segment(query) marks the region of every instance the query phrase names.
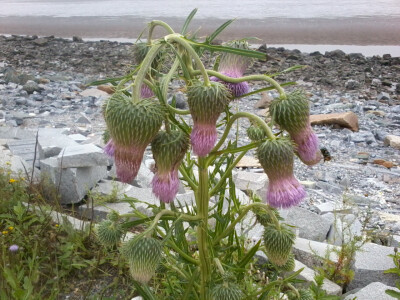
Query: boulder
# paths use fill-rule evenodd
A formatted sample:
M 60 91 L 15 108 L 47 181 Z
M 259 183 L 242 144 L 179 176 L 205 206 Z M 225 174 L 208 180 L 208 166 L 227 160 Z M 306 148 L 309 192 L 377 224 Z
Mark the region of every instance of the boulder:
M 289 209 L 282 210 L 281 215 L 285 220 L 286 223 L 296 227 L 294 230 L 298 231 L 299 237 L 307 239 L 321 242 L 325 240 L 330 229 L 332 224 L 333 223 L 321 216 L 306 209 L 298 207 L 293 207 Z
M 75 146 L 80 145 L 65 134 L 70 130 L 62 128 L 39 128 L 38 133 L 38 140 L 40 145 L 43 150 L 44 154 L 44 158 L 48 158 L 59 154 L 63 148 L 70 146 Z
M 338 251 L 342 248 L 338 246 L 333 246 L 325 243 L 309 240 L 297 237 L 295 243 L 293 247 L 293 251 L 295 258 L 306 265 L 311 268 L 321 267 L 324 261 L 324 259 L 328 259 L 333 262 L 337 264 L 338 258 L 334 250 Z
M 394 288 L 386 285 L 380 282 L 373 282 L 363 287 L 363 288 L 348 292 L 345 297 L 344 300 L 351 300 L 355 299 L 360 300 L 373 300 L 371 299 L 380 300 L 392 300 L 396 298 L 394 298 L 384 292 L 388 289 L 394 290 L 398 292 L 400 292 L 397 288 Z
M 251 190 L 252 191 L 257 192 L 262 189 L 264 188 L 268 181 L 268 176 L 264 173 L 258 173 L 243 171 L 237 171 L 234 177 L 234 182 L 237 188 L 238 188 L 243 191 Z
M 398 149 L 400 150 L 400 136 L 392 135 L 387 135 L 384 140 L 384 144 L 385 146 L 389 146 L 393 148 Z
M 348 128 L 353 131 L 357 131 L 359 130 L 358 119 L 357 115 L 355 113 L 351 112 L 346 112 L 342 113 L 323 114 L 317 115 L 310 115 L 310 119 L 311 125 L 338 125 L 342 127 Z

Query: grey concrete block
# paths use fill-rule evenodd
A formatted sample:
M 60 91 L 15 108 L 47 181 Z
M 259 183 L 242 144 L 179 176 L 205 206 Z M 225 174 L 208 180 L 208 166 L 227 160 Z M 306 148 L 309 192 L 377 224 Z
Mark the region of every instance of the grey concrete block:
M 115 211 L 122 215 L 123 214 L 132 213 L 134 210 L 130 204 L 126 202 L 106 203 L 102 203 L 98 204 L 91 202 L 93 201 L 88 201 L 87 203 L 78 207 L 77 210 L 81 217 L 93 220 L 97 222 L 106 219 L 108 214 L 112 211 Z
M 72 139 L 65 135 L 70 130 L 63 128 L 39 128 L 38 136 L 38 140 L 40 145 L 44 152 L 44 158 L 48 158 L 51 157 L 56 156 L 60 153 L 63 148 L 70 146 L 75 146 L 80 145 Z
M 107 171 L 105 166 L 74 168 L 67 168 L 61 169 L 59 164 L 57 158 L 48 158 L 40 162 L 41 170 L 43 176 L 48 176 L 50 180 L 54 183 L 56 187 L 59 187 L 59 191 L 61 198 L 61 204 L 70 204 L 80 202 L 90 189 L 93 188 L 98 181 L 106 177 Z
M 252 191 L 256 192 L 264 188 L 268 181 L 268 176 L 264 173 L 256 173 L 244 171 L 237 171 L 234 177 L 234 182 L 237 188 L 243 191 L 251 190 Z
M 311 268 L 321 267 L 324 259 L 328 259 L 331 261 L 336 263 L 339 260 L 335 252 L 333 252 L 333 249 L 340 250 L 340 246 L 335 246 L 320 242 L 304 239 L 297 236 L 295 243 L 293 247 L 293 252 L 297 260 L 298 260 L 306 265 Z
M 381 282 L 394 287 L 397 280 L 398 280 L 398 276 L 394 274 L 384 274 L 385 270 L 395 267 L 391 257 L 388 257 L 389 254 L 394 254 L 394 248 L 379 245 L 371 243 L 366 243 L 356 254 L 353 269 L 354 267 L 355 275 L 353 281 L 349 285 L 349 289 L 361 288 L 370 283 L 375 282 Z
M 22 140 L 10 140 L 7 142 L 7 146 L 13 155 L 18 156 L 25 160 L 27 163 L 32 165 L 35 160 L 35 167 L 39 167 L 40 159 L 44 159 L 44 153 L 39 143 L 34 139 L 24 139 Z
M 353 291 L 346 293 L 346 298 L 345 296 L 344 300 L 352 300 L 355 298 L 358 300 L 393 300 L 394 298 L 386 294 L 385 291 L 387 289 L 391 289 L 400 292 L 397 288 L 394 288 L 386 285 L 380 282 L 373 282 L 364 287 L 353 292 Z
M 317 214 L 302 208 L 298 207 L 294 207 L 286 210 L 281 210 L 281 215 L 285 220 L 285 222 L 289 224 L 297 227 L 296 230 L 298 230 L 298 234 L 301 238 L 305 238 L 310 240 L 321 241 L 325 240 L 332 224 L 330 221 Z
M 0 127 L 0 138 L 3 139 L 35 139 L 36 133 L 36 132 L 24 129 L 19 128 L 7 127 Z
M 108 159 L 106 155 L 102 149 L 92 144 L 86 144 L 84 145 L 68 146 L 63 149 L 58 155 L 57 159 L 62 168 L 76 168 L 85 167 L 104 166 L 108 166 Z

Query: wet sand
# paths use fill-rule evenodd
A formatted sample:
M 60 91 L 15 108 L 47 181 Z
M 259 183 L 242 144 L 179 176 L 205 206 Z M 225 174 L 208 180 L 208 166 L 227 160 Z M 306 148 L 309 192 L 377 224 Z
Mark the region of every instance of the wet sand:
M 257 19 L 238 19 L 221 34 L 220 38 L 224 40 L 247 37 L 257 37 L 267 44 L 321 44 L 354 45 L 400 45 L 400 18 L 390 17 L 375 17 L 371 18 L 316 19 L 283 19 L 279 18 Z M 80 36 L 84 38 L 137 38 L 145 27 L 147 23 L 153 19 L 128 17 L 115 18 L 103 17 L 70 17 L 66 18 L 56 17 L 0 17 L 0 34 L 34 35 L 45 36 L 52 35 L 62 37 Z M 198 36 L 204 36 L 210 33 L 226 20 L 217 19 L 193 20 L 190 28 L 193 32 L 200 28 Z M 163 19 L 177 31 L 179 31 L 185 19 L 175 18 Z M 156 31 L 156 35 L 160 35 L 162 31 Z

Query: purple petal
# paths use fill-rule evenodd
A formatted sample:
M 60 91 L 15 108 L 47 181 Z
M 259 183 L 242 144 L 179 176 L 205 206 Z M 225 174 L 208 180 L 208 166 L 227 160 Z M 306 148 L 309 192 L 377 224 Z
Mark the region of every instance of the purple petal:
M 166 174 L 160 174 L 156 173 L 152 180 L 152 191 L 161 201 L 165 203 L 169 203 L 173 201 L 178 191 L 179 187 L 179 183 L 178 174 L 177 170 L 173 170 Z
M 322 155 L 319 149 L 319 145 L 317 137 L 309 125 L 306 129 L 301 131 L 297 134 L 291 134 L 291 137 L 297 145 L 296 150 L 300 159 L 307 165 L 314 165 L 318 163 L 322 159 Z
M 145 84 L 142 84 L 141 89 L 141 98 L 150 98 L 154 96 L 154 94 L 152 90 L 151 91 L 150 87 Z
M 306 194 L 304 187 L 302 186 L 294 176 L 289 176 L 291 177 L 282 178 L 274 180 L 270 180 L 268 187 L 267 196 L 267 201 L 270 206 L 277 208 L 288 208 L 299 204 L 305 198 Z
M 143 157 L 146 146 L 123 146 L 115 145 L 115 152 L 114 154 L 115 158 L 116 172 L 117 176 L 122 182 L 126 183 L 130 183 L 136 177 L 140 167 Z
M 106 154 L 110 157 L 114 157 L 115 150 L 115 146 L 113 141 L 111 140 L 113 139 L 110 139 L 105 146 L 104 149 L 103 149 Z
M 217 138 L 217 132 L 216 128 L 214 124 L 200 124 L 195 124 L 191 134 L 191 142 L 194 153 L 200 157 L 206 156 L 213 148 L 216 142 Z

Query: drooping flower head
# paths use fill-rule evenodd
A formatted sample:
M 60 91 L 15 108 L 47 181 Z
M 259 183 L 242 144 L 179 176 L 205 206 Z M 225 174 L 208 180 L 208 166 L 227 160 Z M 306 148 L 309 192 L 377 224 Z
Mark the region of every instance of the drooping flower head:
M 216 123 L 219 116 L 230 102 L 230 93 L 224 85 L 218 82 L 213 82 L 208 86 L 204 86 L 202 82 L 195 82 L 194 84 L 188 87 L 188 92 L 187 92 L 189 108 L 193 119 L 194 125 L 191 135 L 191 142 L 194 153 L 200 157 L 206 156 L 213 148 L 217 139 Z
M 271 206 L 277 208 L 288 208 L 298 204 L 302 201 L 306 194 L 306 193 L 303 187 L 294 176 L 293 171 L 294 158 L 293 160 L 294 151 L 292 143 L 288 138 L 277 138 L 275 139 L 268 139 L 259 146 L 257 150 L 257 154 L 259 161 L 267 175 L 268 175 L 269 181 L 266 199 Z
M 291 138 L 297 144 L 296 151 L 302 162 L 308 165 L 313 165 L 318 163 L 322 159 L 322 155 L 319 149 L 317 137 L 311 128 L 309 116 L 309 103 L 305 93 L 301 90 L 295 90 L 295 91 L 287 95 L 287 99 L 277 99 L 272 102 L 270 106 L 270 112 L 274 120 L 281 128 L 289 133 Z
M 252 64 L 253 61 L 254 60 L 248 57 L 230 53 L 224 52 L 220 58 L 219 65 L 218 69 L 221 74 L 231 77 L 236 78 L 242 77 L 247 68 Z M 249 86 L 247 82 L 233 83 L 223 81 L 216 77 L 209 78 L 214 81 L 219 81 L 226 85 L 230 92 L 233 98 L 235 98 L 245 94 L 249 92 Z M 244 49 L 249 49 L 249 44 L 245 41 L 235 41 L 228 44 L 227 46 L 235 48 Z
M 271 262 L 277 266 L 281 267 L 286 265 L 292 254 L 292 248 L 295 241 L 296 235 L 293 231 L 287 224 L 281 223 L 278 228 L 274 224 L 270 224 L 264 227 L 264 232 L 263 236 L 264 240 L 264 245 L 268 258 Z
M 145 284 L 154 276 L 156 269 L 161 259 L 162 255 L 162 248 L 161 243 L 157 240 L 153 238 L 149 237 L 142 237 L 138 238 L 134 238 L 130 240 L 123 245 L 121 250 L 122 254 L 126 257 L 129 263 L 130 268 L 130 272 L 134 280 L 139 282 Z
M 189 138 L 185 133 L 180 130 L 171 130 L 170 132 L 162 131 L 159 132 L 151 143 L 152 151 L 155 162 L 156 172 L 152 181 L 152 189 L 154 194 L 164 203 L 170 203 L 175 197 L 179 189 L 178 168 L 185 154 L 189 148 Z
M 151 99 L 144 99 L 138 102 L 134 102 L 123 93 L 115 93 L 107 102 L 104 114 L 107 125 L 112 141 L 107 147 L 110 154 L 114 148 L 114 155 L 117 172 L 117 177 L 123 182 L 131 182 L 136 176 L 140 167 L 144 152 L 147 146 L 158 132 L 165 117 L 165 113 L 164 109 L 158 102 Z

